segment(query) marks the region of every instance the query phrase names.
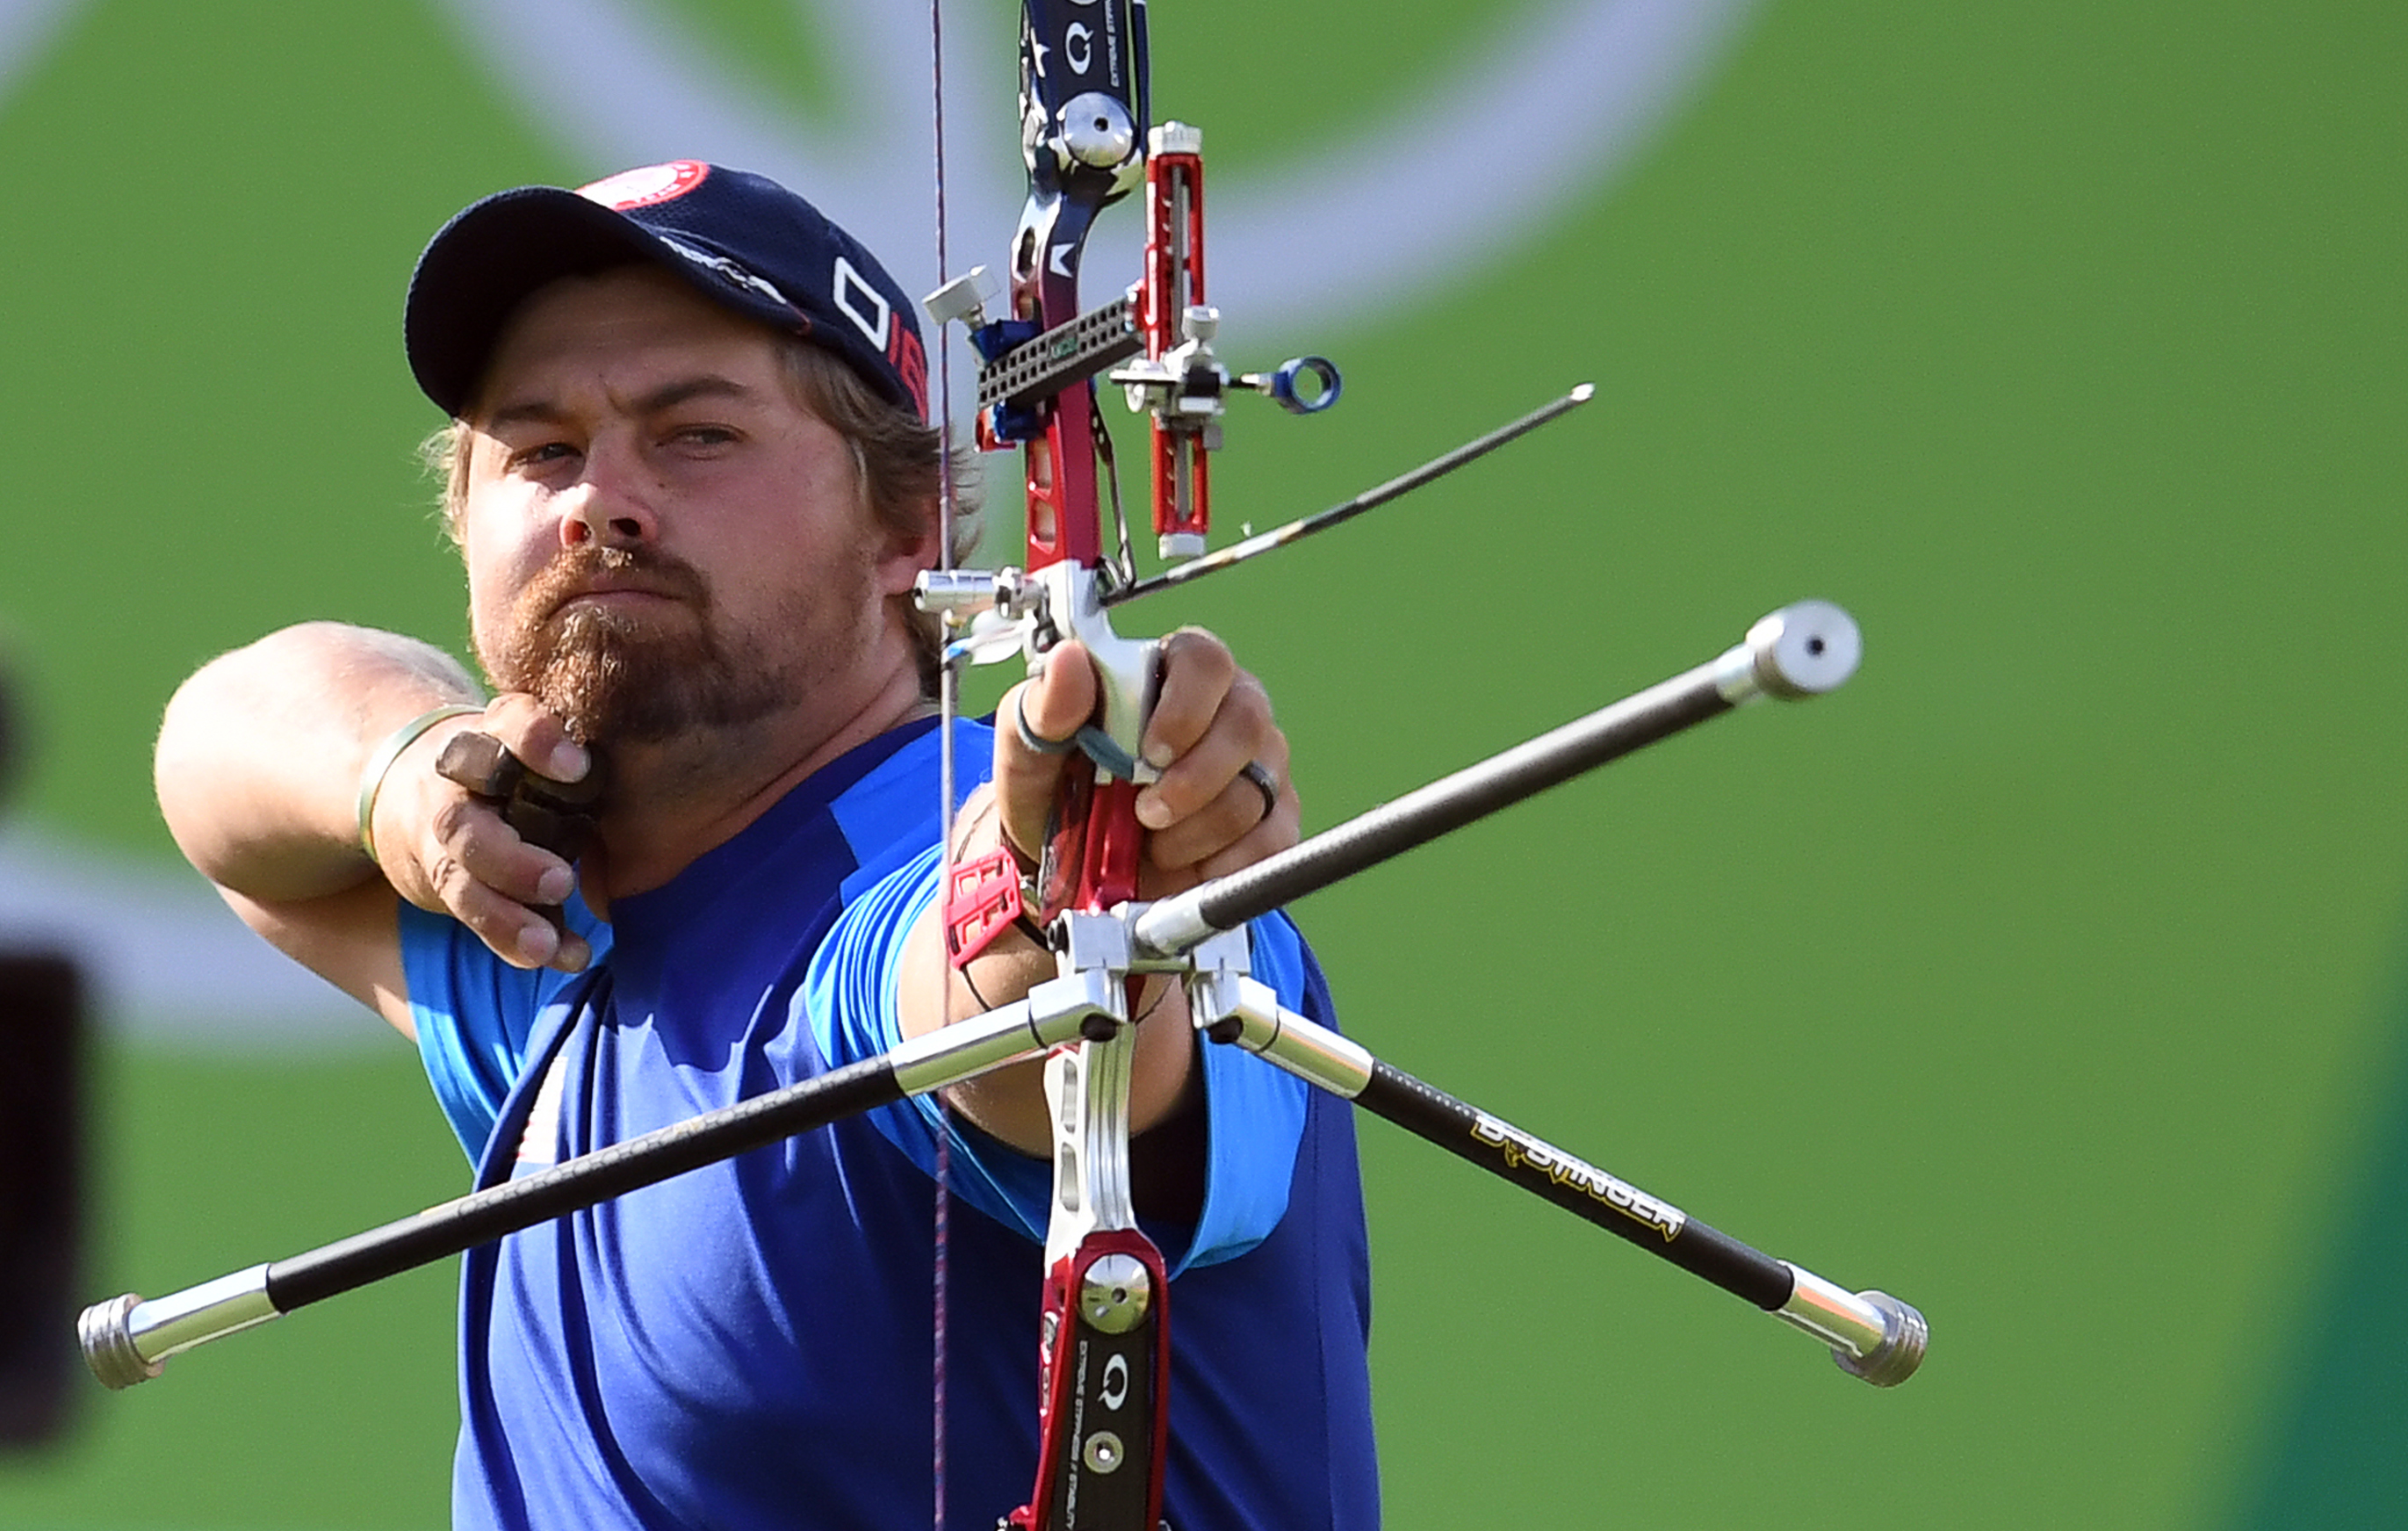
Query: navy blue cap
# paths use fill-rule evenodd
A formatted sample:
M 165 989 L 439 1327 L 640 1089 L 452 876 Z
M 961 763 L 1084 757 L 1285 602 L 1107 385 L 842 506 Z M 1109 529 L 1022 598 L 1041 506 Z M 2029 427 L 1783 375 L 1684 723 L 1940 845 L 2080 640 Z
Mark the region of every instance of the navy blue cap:
M 467 409 L 507 321 L 527 296 L 554 280 L 642 261 L 671 272 L 725 309 L 836 351 L 880 395 L 927 418 L 926 356 L 910 301 L 868 251 L 801 197 L 762 176 L 691 161 L 678 161 L 623 172 L 574 191 L 539 185 L 485 196 L 452 218 L 429 242 L 411 278 L 405 313 L 406 349 L 414 376 L 428 397 L 454 417 Z

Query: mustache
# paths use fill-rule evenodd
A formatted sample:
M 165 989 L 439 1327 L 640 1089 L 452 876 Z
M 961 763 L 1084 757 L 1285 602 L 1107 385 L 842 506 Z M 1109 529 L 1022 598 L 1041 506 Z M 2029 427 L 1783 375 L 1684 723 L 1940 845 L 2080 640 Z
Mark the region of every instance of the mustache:
M 675 599 L 698 606 L 710 605 L 709 585 L 697 571 L 682 560 L 656 550 L 586 544 L 562 550 L 522 591 L 516 606 L 524 618 L 535 621 L 547 620 L 576 597 L 600 590 L 629 590 Z

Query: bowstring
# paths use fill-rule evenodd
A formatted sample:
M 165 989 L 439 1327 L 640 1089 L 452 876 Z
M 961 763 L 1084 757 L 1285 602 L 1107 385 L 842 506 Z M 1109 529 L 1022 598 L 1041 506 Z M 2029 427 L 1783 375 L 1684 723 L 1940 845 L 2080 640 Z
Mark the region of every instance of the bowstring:
M 945 1531 L 947 1492 L 947 1375 L 951 1130 L 942 1093 L 934 1097 L 937 1126 L 935 1148 L 932 1279 L 932 1531 Z M 939 918 L 952 883 L 956 786 L 953 727 L 958 708 L 958 667 L 945 657 L 939 644 L 940 842 L 937 900 Z M 936 339 L 938 372 L 934 402 L 940 440 L 939 571 L 952 571 L 955 497 L 950 404 L 950 325 L 939 320 Z M 931 0 L 935 241 L 939 286 L 949 281 L 945 181 L 942 0 Z M 941 941 L 936 945 L 942 1020 L 951 1023 L 950 965 Z M 939 638 L 950 634 L 951 617 L 940 618 Z

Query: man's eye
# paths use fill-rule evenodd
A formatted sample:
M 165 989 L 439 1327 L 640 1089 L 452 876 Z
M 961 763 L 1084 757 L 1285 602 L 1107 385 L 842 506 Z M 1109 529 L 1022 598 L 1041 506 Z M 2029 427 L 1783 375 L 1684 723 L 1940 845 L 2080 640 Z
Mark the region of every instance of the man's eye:
M 696 425 L 678 428 L 671 433 L 671 440 L 678 444 L 700 447 L 714 447 L 732 443 L 738 439 L 738 433 L 730 427 L 713 425 Z
M 513 467 L 525 467 L 571 459 L 577 455 L 577 449 L 568 443 L 555 441 L 544 442 L 512 452 L 510 461 Z

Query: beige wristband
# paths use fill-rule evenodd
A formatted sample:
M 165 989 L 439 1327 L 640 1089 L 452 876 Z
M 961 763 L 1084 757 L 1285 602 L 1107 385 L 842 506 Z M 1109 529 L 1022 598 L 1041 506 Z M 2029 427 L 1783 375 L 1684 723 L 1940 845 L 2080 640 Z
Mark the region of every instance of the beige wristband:
M 372 834 L 373 814 L 383 781 L 401 754 L 434 726 L 452 717 L 483 713 L 483 706 L 468 704 L 449 704 L 433 708 L 400 726 L 388 735 L 370 755 L 361 775 L 357 802 L 360 845 L 372 863 L 380 863 Z

